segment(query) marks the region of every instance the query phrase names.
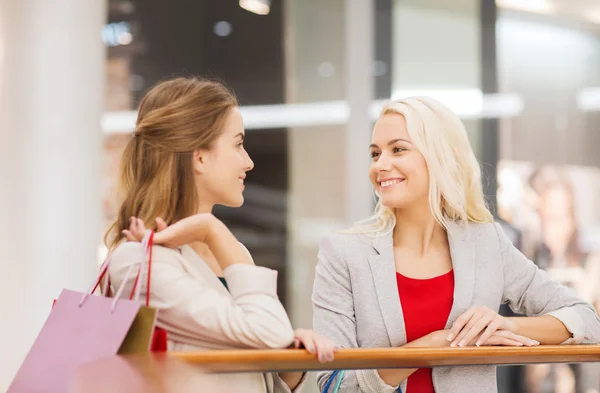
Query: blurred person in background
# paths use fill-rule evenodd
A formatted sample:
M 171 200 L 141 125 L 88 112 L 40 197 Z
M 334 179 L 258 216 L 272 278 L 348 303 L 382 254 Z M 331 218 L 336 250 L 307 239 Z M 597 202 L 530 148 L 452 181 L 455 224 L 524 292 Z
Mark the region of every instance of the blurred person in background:
M 150 306 L 158 309 L 157 326 L 166 330 L 169 351 L 194 351 L 224 349 L 305 347 L 310 353 L 317 353 L 320 361 L 332 361 L 335 348 L 331 341 L 308 330 L 293 330 L 286 312 L 277 295 L 277 271 L 255 265 L 251 256 L 222 222 L 210 213 L 215 204 L 238 208 L 243 202 L 244 179 L 254 165 L 244 148 L 245 133 L 236 97 L 220 83 L 191 77 L 168 80 L 155 85 L 141 101 L 135 130 L 123 153 L 120 170 L 120 183 L 123 200 L 116 221 L 108 231 L 105 240 L 111 253 L 110 276 L 113 285 L 119 288 L 132 264 L 137 266 L 144 257 L 140 241 L 146 232 L 145 222 L 155 231 L 151 272 Z M 272 393 L 295 392 L 301 389 L 306 373 L 291 373 L 254 373 L 223 375 L 219 376 L 222 389 L 233 392 Z M 129 276 L 124 291 L 131 291 L 135 277 Z
M 549 166 L 538 168 L 530 177 L 530 185 L 538 196 L 537 210 L 540 222 L 539 237 L 535 243 L 533 253 L 533 260 L 541 269 L 545 269 L 553 279 L 571 288 L 583 299 L 593 304 L 598 311 L 600 304 L 600 254 L 588 252 L 581 247 L 581 233 L 577 220 L 575 197 L 573 186 L 566 174 L 557 168 Z M 527 390 L 533 393 L 552 391 L 559 393 L 598 393 L 600 389 L 600 368 L 598 364 L 586 363 L 569 365 L 563 364 L 548 364 L 527 366 L 526 378 Z
M 540 344 L 565 344 L 596 343 L 600 341 L 600 320 L 591 305 L 580 299 L 568 288 L 552 280 L 511 243 L 486 207 L 481 182 L 481 172 L 462 123 L 457 116 L 441 103 L 427 97 L 416 97 L 392 102 L 385 106 L 373 130 L 370 151 L 372 162 L 369 173 L 379 199 L 374 216 L 343 233 L 330 236 L 321 242 L 313 290 L 313 327 L 317 332 L 333 339 L 342 348 L 401 347 L 461 347 L 475 345 L 533 346 Z M 497 392 L 496 366 L 483 366 L 424 368 L 420 369 L 348 370 L 344 376 L 340 393 L 393 393 L 400 387 L 404 393 Z M 497 314 L 502 303 L 508 303 L 512 310 L 528 317 L 507 317 Z M 320 372 L 317 377 L 322 389 L 332 372 Z

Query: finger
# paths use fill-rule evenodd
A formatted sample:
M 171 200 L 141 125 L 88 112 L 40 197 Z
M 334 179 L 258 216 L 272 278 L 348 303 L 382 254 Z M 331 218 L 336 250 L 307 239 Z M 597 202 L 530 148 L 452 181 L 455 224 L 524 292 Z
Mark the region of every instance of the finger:
M 510 339 L 505 337 L 494 335 L 488 339 L 484 345 L 485 346 L 511 346 L 522 347 L 523 343 L 519 341 Z
M 130 227 L 129 230 L 133 237 L 134 236 L 136 241 L 141 241 L 143 238 L 143 232 L 140 232 L 140 225 L 137 218 L 133 217 L 131 221 Z
M 308 352 L 312 354 L 316 353 L 316 349 L 315 344 L 310 336 L 306 334 L 307 333 L 301 330 L 297 330 L 296 333 L 296 337 L 304 346 Z
M 122 234 L 126 237 L 127 241 L 137 241 L 137 240 L 133 234 L 128 230 L 124 230 L 123 229 Z
M 488 316 L 483 316 L 467 331 L 464 337 L 458 344 L 461 347 L 465 346 L 469 342 L 482 333 L 491 322 L 491 318 Z
M 335 349 L 333 343 L 327 338 L 316 335 L 313 332 L 313 340 L 315 344 L 320 362 L 328 362 L 333 361 Z
M 463 327 L 456 337 L 455 337 L 450 346 L 453 347 L 457 346 L 459 343 L 463 342 L 468 332 L 470 332 L 474 325 L 482 318 L 483 314 L 482 310 L 477 309 L 473 314 L 467 323 Z M 472 335 L 473 338 L 476 334 Z
M 474 324 L 461 341 L 459 341 L 458 346 L 462 347 L 466 345 L 484 332 L 487 327 L 500 318 L 500 316 L 495 312 L 489 309 L 484 309 L 482 313 L 481 318 Z M 497 328 L 493 331 L 498 330 Z
M 129 222 L 129 229 L 132 233 L 133 232 L 135 231 L 136 221 L 135 217 L 130 217 Z
M 447 341 L 453 341 L 460 332 L 464 326 L 470 319 L 475 312 L 477 308 L 472 307 L 456 319 L 456 320 L 453 324 L 447 337 Z
M 136 221 L 137 221 L 137 227 L 140 234 L 145 235 L 146 230 L 145 225 L 143 221 L 143 220 L 138 218 Z
M 487 340 L 497 331 L 501 324 L 501 320 L 497 318 L 495 320 L 490 323 L 487 327 L 484 332 L 477 341 L 475 345 L 479 346 L 485 343 L 486 339 Z
M 514 341 L 518 341 L 522 343 L 523 345 L 528 346 L 535 346 L 541 344 L 537 341 L 524 336 L 518 335 L 510 331 L 504 330 L 500 330 L 495 333 L 495 335 L 509 339 Z
M 136 217 L 132 217 L 131 227 L 136 233 L 138 230 L 138 221 Z
M 333 355 L 332 351 L 328 347 L 327 343 L 325 341 L 318 337 L 313 334 L 312 333 L 311 338 L 315 346 L 318 358 L 319 361 L 323 363 L 326 362 L 330 361 L 330 359 Z
M 167 228 L 168 226 L 166 222 L 160 217 L 157 217 L 156 220 L 157 228 L 157 232 L 159 232 Z
M 133 236 L 135 236 L 138 241 L 139 239 L 139 234 L 138 223 L 137 218 L 133 217 L 132 216 L 130 223 L 129 231 L 131 232 Z

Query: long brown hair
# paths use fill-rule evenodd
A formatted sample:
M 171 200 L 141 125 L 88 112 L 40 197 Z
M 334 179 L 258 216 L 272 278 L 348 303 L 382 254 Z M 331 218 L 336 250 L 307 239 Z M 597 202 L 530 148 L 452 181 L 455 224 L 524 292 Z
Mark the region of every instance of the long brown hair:
M 211 147 L 212 143 L 221 135 L 225 121 L 231 109 L 238 105 L 236 98 L 223 84 L 195 77 L 180 77 L 159 83 L 149 90 L 140 102 L 135 130 L 122 155 L 120 169 L 119 190 L 123 201 L 115 221 L 107 231 L 104 240 L 109 250 L 114 249 L 123 237 L 121 232 L 129 227 L 129 219 L 133 216 L 140 218 L 150 227 L 155 226 L 155 219 L 160 216 L 169 224 L 196 213 L 198 208 L 198 199 L 192 164 L 193 152 L 198 149 Z

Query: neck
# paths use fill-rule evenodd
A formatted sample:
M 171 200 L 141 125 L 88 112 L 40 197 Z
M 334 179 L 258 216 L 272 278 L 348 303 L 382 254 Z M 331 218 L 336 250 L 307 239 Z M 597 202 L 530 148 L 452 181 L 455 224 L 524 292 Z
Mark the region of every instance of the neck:
M 447 241 L 444 228 L 436 221 L 427 206 L 426 209 L 414 209 L 396 210 L 396 223 L 393 233 L 393 243 L 395 247 L 404 247 L 409 248 L 422 255 L 424 255 L 430 248 Z
M 214 206 L 214 204 L 210 203 L 204 203 L 200 202 L 196 213 L 199 214 L 212 213 Z

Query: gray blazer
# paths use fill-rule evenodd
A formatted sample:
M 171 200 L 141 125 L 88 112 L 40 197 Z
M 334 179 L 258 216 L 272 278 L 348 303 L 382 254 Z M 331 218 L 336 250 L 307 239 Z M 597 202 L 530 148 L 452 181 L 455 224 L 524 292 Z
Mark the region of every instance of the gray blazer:
M 343 348 L 399 347 L 406 343 L 406 334 L 397 285 L 391 232 L 377 237 L 354 234 L 337 234 L 323 239 L 320 247 L 313 291 L 313 327 L 315 331 L 332 339 Z M 451 221 L 448 235 L 455 280 L 454 300 L 446 329 L 471 306 L 486 306 L 497 311 L 502 303 L 507 303 L 515 311 L 529 316 L 552 315 L 563 322 L 573 336 L 564 343 L 600 343 L 600 320 L 591 305 L 577 298 L 571 290 L 549 279 L 546 273 L 538 268 L 517 250 L 507 238 L 498 224 L 472 224 L 461 225 Z M 496 366 L 469 366 L 465 367 L 437 367 L 432 372 L 433 382 L 437 393 L 468 393 L 497 392 Z M 366 393 L 393 392 L 398 388 L 387 385 L 379 376 L 376 370 L 347 370 L 339 392 L 348 393 Z M 321 372 L 317 376 L 321 391 L 331 372 Z M 405 393 L 406 384 L 405 380 L 400 386 Z

